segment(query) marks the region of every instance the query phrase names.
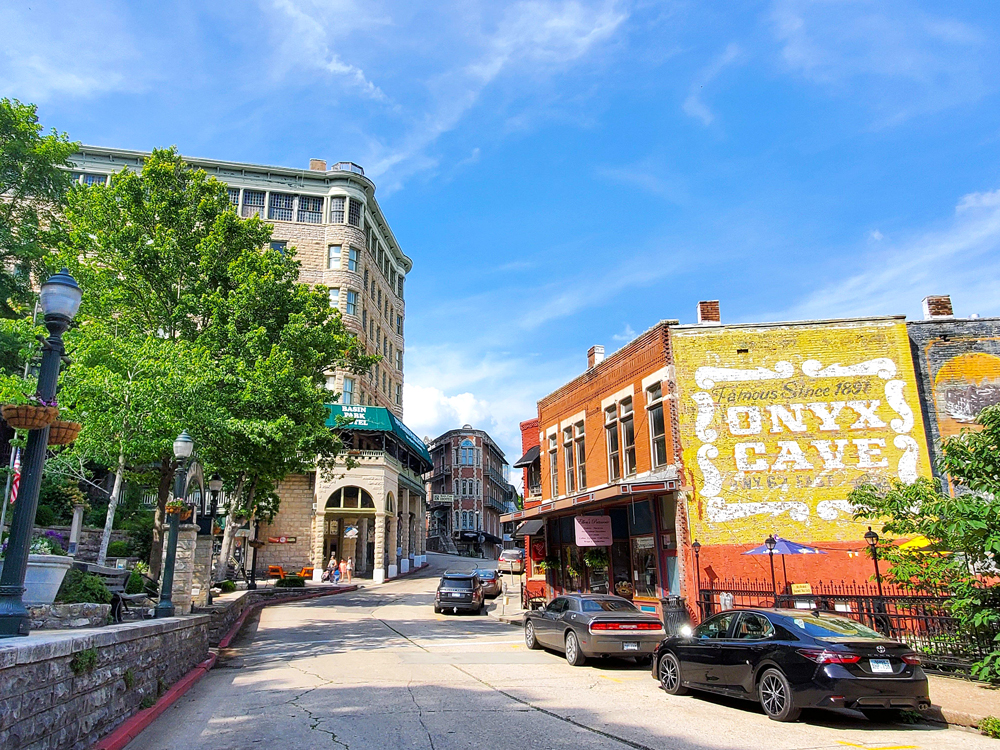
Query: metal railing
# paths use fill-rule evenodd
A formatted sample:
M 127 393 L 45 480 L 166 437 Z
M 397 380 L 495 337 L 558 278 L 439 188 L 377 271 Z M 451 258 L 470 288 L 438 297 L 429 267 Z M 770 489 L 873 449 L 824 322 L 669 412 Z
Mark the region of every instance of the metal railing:
M 697 605 L 702 619 L 727 609 L 746 607 L 769 608 L 773 606 L 834 612 L 856 620 L 889 638 L 903 642 L 921 652 L 925 667 L 930 671 L 968 674 L 973 663 L 984 658 L 995 648 L 994 639 L 995 633 L 984 628 L 964 629 L 947 608 L 951 598 L 947 592 L 926 590 L 883 584 L 881 595 L 875 582 L 820 582 L 811 586 L 812 593 L 793 595 L 789 589 L 779 590 L 776 598 L 768 582 L 743 579 L 716 579 L 708 583 L 702 582 Z

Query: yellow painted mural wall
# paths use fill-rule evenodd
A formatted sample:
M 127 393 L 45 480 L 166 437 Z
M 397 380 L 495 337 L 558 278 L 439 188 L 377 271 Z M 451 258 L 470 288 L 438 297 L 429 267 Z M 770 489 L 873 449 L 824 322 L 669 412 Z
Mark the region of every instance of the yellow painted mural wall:
M 703 544 L 758 544 L 769 532 L 799 542 L 861 539 L 867 524 L 854 521 L 846 495 L 860 481 L 898 478 L 908 482 L 931 474 L 925 432 L 905 323 L 896 320 L 736 327 L 679 327 L 672 330 L 684 468 L 694 489 L 688 502 L 693 536 Z

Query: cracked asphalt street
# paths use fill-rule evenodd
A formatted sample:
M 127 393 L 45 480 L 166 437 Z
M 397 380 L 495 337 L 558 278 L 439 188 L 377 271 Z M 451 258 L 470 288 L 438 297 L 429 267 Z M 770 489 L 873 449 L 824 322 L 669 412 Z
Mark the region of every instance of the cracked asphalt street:
M 220 656 L 219 665 L 127 747 L 131 750 L 325 749 L 464 748 L 638 748 L 798 750 L 860 748 L 884 750 L 994 748 L 997 742 L 968 732 L 928 725 L 911 726 L 875 724 L 852 712 L 805 712 L 801 722 L 783 725 L 769 720 L 755 705 L 706 696 L 667 696 L 642 666 L 610 660 L 572 669 L 559 654 L 525 649 L 520 629 L 484 617 L 435 615 L 431 609 L 438 573 L 446 567 L 463 567 L 463 560 L 430 554 L 431 567 L 414 576 L 338 596 L 263 609 L 258 622 L 248 624 L 235 644 Z

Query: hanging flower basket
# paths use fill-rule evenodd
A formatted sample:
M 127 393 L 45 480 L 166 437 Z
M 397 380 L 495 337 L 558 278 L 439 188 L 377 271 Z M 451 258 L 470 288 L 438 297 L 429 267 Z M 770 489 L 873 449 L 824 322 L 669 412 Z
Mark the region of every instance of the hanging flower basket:
M 56 406 L 28 404 L 5 404 L 0 409 L 0 413 L 8 424 L 13 428 L 27 430 L 40 429 L 53 423 L 59 415 L 59 410 Z
M 51 423 L 48 441 L 48 445 L 68 445 L 75 442 L 82 428 L 80 423 L 69 421 L 57 420 Z
M 190 506 L 180 500 L 174 500 L 167 503 L 164 511 L 168 514 L 174 514 L 179 516 L 179 520 L 184 521 L 191 517 L 192 513 Z

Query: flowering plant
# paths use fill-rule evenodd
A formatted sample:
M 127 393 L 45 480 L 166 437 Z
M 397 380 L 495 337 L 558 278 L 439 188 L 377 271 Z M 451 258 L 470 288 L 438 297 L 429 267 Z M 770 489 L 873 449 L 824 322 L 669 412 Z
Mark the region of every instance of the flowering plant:
M 28 401 L 29 405 L 45 407 L 58 407 L 57 398 L 53 397 L 50 401 L 46 400 L 35 394 L 28 397 Z
M 55 540 L 52 535 L 48 534 L 33 538 L 29 548 L 29 554 L 58 555 L 67 555 L 59 542 Z

